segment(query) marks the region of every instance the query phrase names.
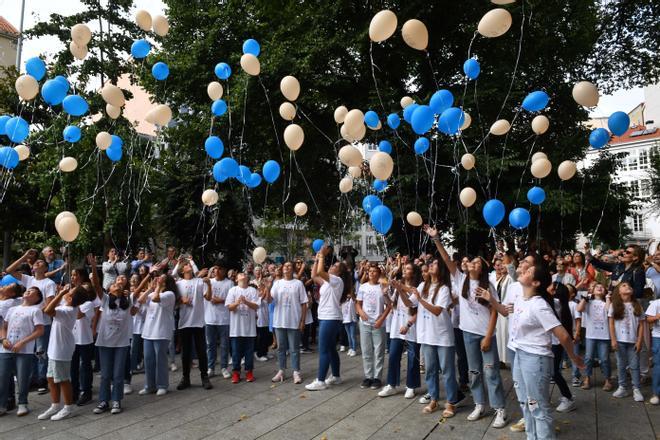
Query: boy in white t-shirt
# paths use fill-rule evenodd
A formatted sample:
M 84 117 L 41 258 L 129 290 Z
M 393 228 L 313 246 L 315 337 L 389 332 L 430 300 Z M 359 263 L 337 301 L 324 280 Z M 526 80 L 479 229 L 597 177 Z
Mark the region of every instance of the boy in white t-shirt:
M 652 396 L 648 403 L 655 405 L 660 405 L 660 299 L 657 299 L 651 302 L 645 313 L 647 321 L 651 327 L 653 361 L 652 383 Z
M 255 380 L 253 373 L 254 349 L 256 334 L 256 314 L 261 302 L 259 294 L 255 288 L 248 285 L 248 278 L 246 273 L 238 273 L 237 278 L 237 286 L 232 287 L 228 292 L 225 303 L 230 313 L 230 337 L 232 348 L 232 360 L 233 366 L 232 383 L 240 383 L 241 358 L 245 358 L 246 381 L 251 382 Z

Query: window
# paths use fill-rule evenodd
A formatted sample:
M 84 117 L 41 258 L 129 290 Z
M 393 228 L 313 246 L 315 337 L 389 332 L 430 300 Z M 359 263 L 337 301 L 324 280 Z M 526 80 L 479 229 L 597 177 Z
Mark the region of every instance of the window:
M 369 256 L 376 255 L 377 251 L 377 247 L 375 241 L 376 237 L 370 235 L 366 237 L 366 251 L 367 256 Z
M 372 143 L 368 143 L 367 145 L 367 149 L 370 151 L 374 151 L 378 150 L 378 146 L 376 144 Z
M 651 195 L 651 182 L 648 178 L 644 180 L 640 181 L 640 197 L 650 197 Z
M 641 149 L 643 150 L 639 150 L 639 168 L 640 170 L 649 168 L 649 151 L 645 149 Z
M 643 218 L 641 214 L 636 213 L 632 215 L 632 228 L 633 232 L 643 232 L 644 230 Z
M 624 168 L 629 171 L 634 171 L 638 169 L 638 158 L 636 154 L 631 153 L 626 159 L 626 162 Z

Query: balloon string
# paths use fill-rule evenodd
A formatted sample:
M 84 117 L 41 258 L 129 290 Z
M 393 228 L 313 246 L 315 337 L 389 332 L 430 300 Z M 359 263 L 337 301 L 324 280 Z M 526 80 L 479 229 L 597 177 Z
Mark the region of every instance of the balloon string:
M 429 51 L 425 51 L 426 53 L 426 57 L 432 76 L 436 89 L 437 91 L 439 88 L 439 84 L 436 77 L 436 72 L 433 66 L 431 57 Z
M 312 192 L 303 173 L 302 172 L 300 167 L 296 159 L 295 154 L 292 155 L 292 156 L 298 172 L 302 178 L 303 181 L 310 195 L 310 197 L 312 201 L 313 202 L 317 212 L 317 214 L 321 215 L 321 212 L 315 200 Z
M 564 215 L 564 209 L 563 188 L 563 180 L 560 180 L 560 239 L 559 250 L 563 252 L 563 235 Z
M 328 140 L 331 145 L 334 146 L 335 142 L 317 126 L 307 115 L 302 109 L 302 108 L 298 107 L 300 114 L 302 114 L 319 133 Z
M 525 21 L 525 1 L 521 2 L 522 8 L 522 17 L 520 29 L 520 37 L 519 37 L 517 54 L 513 72 L 507 93 L 500 109 L 495 119 L 499 120 L 502 112 L 510 96 L 516 77 L 520 59 L 521 55 L 523 42 Z M 531 21 L 531 17 L 532 13 L 530 12 L 529 20 Z
M 243 105 L 242 126 L 240 139 L 239 150 L 239 163 L 242 163 L 242 152 L 244 144 L 244 133 L 246 125 L 247 105 L 248 94 L 249 76 L 246 76 L 244 87 L 244 100 Z
M 608 190 L 607 190 L 603 206 L 600 217 L 598 221 L 595 229 L 591 235 L 591 237 L 589 240 L 590 247 L 591 247 L 593 239 L 595 238 L 603 218 L 609 196 L 610 191 L 612 182 L 612 175 L 610 175 L 608 186 Z
M 377 95 L 380 105 L 384 113 L 388 112 L 387 111 L 384 106 L 380 93 L 378 86 L 377 79 L 376 81 L 375 68 L 378 68 L 377 67 L 374 62 L 373 55 L 373 41 L 370 41 L 369 52 L 372 77 Z
M 394 150 L 396 157 L 395 163 L 396 167 L 397 175 L 397 181 L 395 185 L 397 190 L 397 198 L 399 210 L 401 221 L 401 230 L 404 235 L 406 239 L 406 243 L 409 255 L 411 252 L 411 247 L 407 230 L 406 222 L 403 209 L 402 202 L 403 197 L 401 189 L 401 178 L 399 162 L 398 158 L 399 152 L 395 145 Z
M 507 145 L 508 141 L 511 131 L 514 127 L 517 119 L 520 114 L 521 110 L 519 109 L 514 116 L 510 125 L 510 129 L 506 132 L 503 148 L 502 146 L 502 151 L 500 164 L 500 168 L 497 179 L 496 184 L 495 194 L 495 198 L 497 198 L 499 186 L 500 179 L 504 168 L 504 160 L 506 153 Z
M 580 195 L 580 201 L 579 206 L 580 204 L 579 217 L 579 229 L 582 234 L 584 231 L 582 224 L 583 204 L 584 188 L 587 176 L 585 171 L 586 167 L 584 163 L 583 162 L 582 177 L 582 181 Z
M 528 155 L 524 166 L 521 175 L 519 182 L 519 186 L 514 201 L 514 207 L 517 206 L 518 200 L 520 193 L 522 185 L 523 180 L 528 168 L 528 165 L 530 161 L 536 142 L 538 138 L 536 136 L 528 152 Z
M 268 92 L 261 78 L 261 76 L 257 76 L 260 85 L 261 85 L 265 98 L 267 102 L 273 128 L 274 134 L 275 136 L 282 165 L 284 165 L 284 159 L 282 153 L 281 145 L 273 111 L 272 110 L 272 105 L 269 97 Z

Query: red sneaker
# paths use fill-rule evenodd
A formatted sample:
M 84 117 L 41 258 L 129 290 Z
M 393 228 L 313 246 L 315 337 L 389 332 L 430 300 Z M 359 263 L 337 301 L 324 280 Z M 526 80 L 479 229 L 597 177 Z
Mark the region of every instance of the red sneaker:
M 253 374 L 252 370 L 250 370 L 246 372 L 246 381 L 249 382 L 254 382 L 255 379 Z
M 240 382 L 240 373 L 237 371 L 233 371 L 232 374 L 232 383 L 236 384 Z

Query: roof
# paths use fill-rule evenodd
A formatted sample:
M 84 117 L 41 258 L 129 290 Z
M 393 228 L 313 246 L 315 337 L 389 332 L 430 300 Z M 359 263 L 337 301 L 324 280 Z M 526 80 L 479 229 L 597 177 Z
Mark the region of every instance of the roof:
M 4 18 L 5 17 L 0 16 L 0 33 L 8 35 L 12 35 L 16 37 L 17 39 L 20 34 L 18 30 L 8 21 Z
M 656 127 L 650 127 L 638 126 L 629 128 L 623 135 L 619 136 L 612 136 L 609 145 L 614 146 L 627 143 L 641 141 L 645 141 L 653 139 L 660 139 L 660 130 Z

